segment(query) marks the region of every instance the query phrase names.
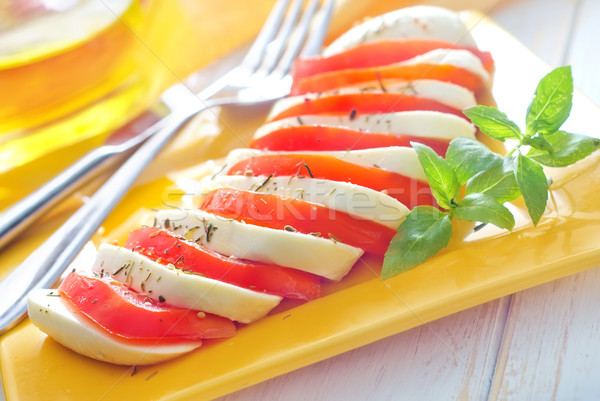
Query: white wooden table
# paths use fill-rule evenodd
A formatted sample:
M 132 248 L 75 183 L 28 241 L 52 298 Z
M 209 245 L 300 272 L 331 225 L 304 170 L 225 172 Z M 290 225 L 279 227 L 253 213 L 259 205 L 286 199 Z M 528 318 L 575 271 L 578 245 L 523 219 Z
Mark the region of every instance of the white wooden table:
M 224 397 L 219 401 L 276 400 L 475 400 L 600 400 L 600 269 L 593 269 L 588 271 L 490 302 L 276 378 Z M 600 0 L 501 0 L 488 14 L 552 66 L 572 64 L 576 86 L 600 105 Z

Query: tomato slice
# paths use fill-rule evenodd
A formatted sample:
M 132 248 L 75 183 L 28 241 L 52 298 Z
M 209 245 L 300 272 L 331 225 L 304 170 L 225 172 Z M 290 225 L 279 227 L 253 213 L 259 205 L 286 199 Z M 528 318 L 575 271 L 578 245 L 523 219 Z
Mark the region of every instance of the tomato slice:
M 160 304 L 144 295 L 133 291 L 122 284 L 108 278 L 89 277 L 76 273 L 70 273 L 59 287 L 59 294 L 82 314 L 110 334 L 123 340 L 140 343 L 153 343 L 197 342 L 203 339 L 231 337 L 235 335 L 236 329 L 232 321 L 223 317 L 196 311 L 177 308 L 164 304 Z
M 491 73 L 494 68 L 494 62 L 489 52 L 485 52 L 471 47 L 461 47 L 447 41 L 427 39 L 384 39 L 376 41 L 363 43 L 339 53 L 327 57 L 317 56 L 297 59 L 294 64 L 292 74 L 294 81 L 322 73 L 347 69 L 367 68 L 401 62 L 436 49 L 457 49 L 468 50 L 480 59 L 485 69 Z
M 354 150 L 395 146 L 410 146 L 410 142 L 419 142 L 431 147 L 441 156 L 444 156 L 450 141 L 440 139 L 419 137 L 406 135 L 399 135 L 380 133 L 367 133 L 343 127 L 316 125 L 285 126 L 266 135 L 251 141 L 250 148 L 277 151 L 293 151 L 298 150 L 323 151 L 344 150 L 349 149 Z
M 430 189 L 426 182 L 374 167 L 368 167 L 345 161 L 330 155 L 310 154 L 286 154 L 284 155 L 267 155 L 255 157 L 241 161 L 235 165 L 228 171 L 227 175 L 239 175 L 243 174 L 255 176 L 309 176 L 316 178 L 338 181 L 349 182 L 379 191 L 386 191 L 391 196 L 398 200 L 411 209 L 418 205 L 436 205 Z
M 385 253 L 394 234 L 395 230 L 371 220 L 360 219 L 344 212 L 335 210 L 321 205 L 293 198 L 284 198 L 277 195 L 223 188 L 210 192 L 199 209 L 219 215 L 226 218 L 231 218 L 251 224 L 276 229 L 284 229 L 336 240 L 362 249 L 366 252 L 381 255 Z
M 295 81 L 292 86 L 291 95 L 299 95 L 311 92 L 321 92 L 343 87 L 355 85 L 359 83 L 390 79 L 411 81 L 422 79 L 433 79 L 453 83 L 464 87 L 472 91 L 476 91 L 483 87 L 484 83 L 480 76 L 468 70 L 451 65 L 443 64 L 418 64 L 400 66 L 394 65 L 326 72 Z
M 358 93 L 356 94 L 333 95 L 312 99 L 308 99 L 283 111 L 271 119 L 271 121 L 279 120 L 285 118 L 307 115 L 325 114 L 334 115 L 345 115 L 350 114 L 350 119 L 357 115 L 373 113 L 383 114 L 393 112 L 420 110 L 435 111 L 449 113 L 468 120 L 466 116 L 461 111 L 434 100 L 400 93 Z
M 171 263 L 179 268 L 196 272 L 211 278 L 256 291 L 263 292 L 284 297 L 306 300 L 314 299 L 320 296 L 320 278 L 315 275 L 293 269 L 250 261 L 230 258 L 186 240 L 167 231 L 146 227 L 131 232 L 125 246 L 161 263 Z

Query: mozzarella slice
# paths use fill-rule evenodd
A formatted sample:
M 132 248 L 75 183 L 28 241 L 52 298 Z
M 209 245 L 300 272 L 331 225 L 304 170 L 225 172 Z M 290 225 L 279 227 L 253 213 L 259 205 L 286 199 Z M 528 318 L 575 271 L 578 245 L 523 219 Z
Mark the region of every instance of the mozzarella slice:
M 333 280 L 339 280 L 344 277 L 358 259 L 363 254 L 363 250 L 335 241 L 306 234 L 262 227 L 220 217 L 213 214 L 198 210 L 161 210 L 156 215 L 157 227 L 169 229 L 174 232 L 224 255 L 292 268 L 312 273 Z
M 221 187 L 272 194 L 289 198 L 295 198 L 325 206 L 331 209 L 347 213 L 361 220 L 371 220 L 396 230 L 409 211 L 407 207 L 397 200 L 381 192 L 350 183 L 327 180 L 295 177 L 271 177 L 266 183 L 264 177 L 229 176 L 220 176 L 207 182 L 201 192 L 206 194 L 214 189 Z
M 99 248 L 96 262 L 92 271 L 99 273 L 108 274 L 113 278 L 123 283 L 135 291 L 146 294 L 150 298 L 178 307 L 198 310 L 223 316 L 235 321 L 249 323 L 262 317 L 280 303 L 281 297 L 254 291 L 192 273 L 177 269 L 171 265 L 164 266 L 138 253 L 125 248 L 107 244 L 102 244 Z
M 416 153 L 413 148 L 394 146 L 393 147 L 377 148 L 347 151 L 303 151 L 277 152 L 242 148 L 236 149 L 230 152 L 226 159 L 226 166 L 222 172 L 226 172 L 232 167 L 241 161 L 256 157 L 268 155 L 283 155 L 287 154 L 300 155 L 330 155 L 344 161 L 368 167 L 374 167 L 393 172 L 416 179 L 426 181 L 426 177 L 418 160 Z
M 367 135 L 371 132 L 384 133 L 450 140 L 459 137 L 475 138 L 476 127 L 464 119 L 451 114 L 432 111 L 406 111 L 381 114 L 375 114 L 359 115 L 352 119 L 348 115 L 340 116 L 316 115 L 305 115 L 300 118 L 294 117 L 274 121 L 263 125 L 255 131 L 254 139 L 260 138 L 282 128 L 303 125 L 319 125 L 339 127 L 346 127 L 354 130 L 363 131 Z
M 462 46 L 477 47 L 469 31 L 464 25 L 457 13 L 444 8 L 429 6 L 416 6 L 396 10 L 368 20 L 360 25 L 354 27 L 342 35 L 328 46 L 322 54 L 328 56 L 338 53 L 362 43 L 387 38 L 419 38 L 444 40 Z
M 65 301 L 58 296 L 57 290 L 47 289 L 36 289 L 28 294 L 28 315 L 33 324 L 64 346 L 85 356 L 102 361 L 122 365 L 143 365 L 157 363 L 191 351 L 201 346 L 201 342 L 169 345 L 134 345 L 120 341 L 78 314 L 69 307 Z
M 328 91 L 320 93 L 310 93 L 298 96 L 283 98 L 275 103 L 267 119 L 270 120 L 284 111 L 296 105 L 301 104 L 307 101 L 335 95 L 346 95 L 368 93 L 383 93 L 382 86 L 383 83 L 386 93 L 403 94 L 434 100 L 446 105 L 460 110 L 477 105 L 475 97 L 471 91 L 461 86 L 448 82 L 426 79 L 417 81 L 385 81 L 381 84 L 378 82 L 370 82 L 364 83 L 358 86 L 344 87 L 334 91 Z
M 399 66 L 406 65 L 429 64 L 436 65 L 450 65 L 467 70 L 479 76 L 484 83 L 489 83 L 491 79 L 489 73 L 485 69 L 480 59 L 468 50 L 442 49 L 436 49 L 396 64 L 394 64 Z

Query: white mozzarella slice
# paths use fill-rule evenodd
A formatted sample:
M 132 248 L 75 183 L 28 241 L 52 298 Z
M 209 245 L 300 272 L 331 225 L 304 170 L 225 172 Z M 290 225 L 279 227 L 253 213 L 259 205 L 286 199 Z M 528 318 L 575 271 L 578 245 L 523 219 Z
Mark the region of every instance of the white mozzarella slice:
M 359 115 L 351 119 L 349 115 L 339 116 L 317 115 L 305 115 L 300 118 L 292 117 L 279 120 L 264 124 L 255 131 L 254 139 L 260 138 L 282 128 L 304 125 L 318 125 L 338 127 L 344 127 L 355 130 L 362 131 L 366 134 L 372 132 L 383 133 L 449 140 L 459 137 L 475 138 L 476 127 L 464 119 L 451 114 L 432 111 L 406 111 L 381 114 L 373 114 Z
M 289 198 L 296 198 L 306 201 L 323 205 L 331 209 L 347 213 L 361 220 L 371 220 L 396 230 L 409 211 L 407 207 L 397 200 L 381 192 L 354 184 L 321 179 L 317 179 L 294 177 L 271 177 L 266 183 L 264 177 L 229 176 L 218 176 L 213 180 L 207 181 L 202 192 L 207 193 L 216 188 L 221 187 L 272 194 Z
M 230 152 L 226 159 L 224 173 L 241 161 L 261 156 L 268 155 L 301 154 L 300 155 L 314 154 L 329 155 L 344 161 L 368 167 L 374 167 L 393 172 L 416 179 L 425 181 L 426 177 L 416 155 L 414 149 L 407 147 L 392 146 L 392 147 L 366 149 L 362 150 L 342 151 L 305 151 L 277 152 L 242 148 L 236 149 Z
M 380 39 L 416 38 L 444 40 L 462 46 L 477 47 L 469 31 L 464 25 L 457 13 L 444 8 L 429 6 L 416 6 L 396 10 L 368 20 L 360 25 L 354 27 L 342 35 L 328 46 L 323 53 L 324 56 L 329 56 L 343 51 L 359 44 Z
M 387 93 L 400 94 L 404 94 L 434 100 L 453 108 L 460 110 L 477 105 L 475 97 L 471 91 L 461 86 L 452 83 L 435 80 L 425 79 L 416 81 L 401 81 L 367 82 L 357 86 L 345 87 L 332 91 L 328 91 L 320 93 L 310 93 L 298 96 L 283 98 L 275 103 L 267 119 L 270 120 L 284 111 L 296 105 L 301 104 L 307 101 L 326 97 L 334 95 L 345 95 L 369 93 L 383 93 L 382 86 L 383 84 Z
M 364 250 L 331 240 L 300 233 L 262 227 L 220 217 L 213 214 L 198 210 L 163 210 L 158 212 L 156 216 L 157 226 L 170 230 L 224 255 L 292 268 L 312 273 L 333 280 L 339 280 L 344 277 L 362 254 Z
M 108 244 L 102 244 L 99 248 L 96 262 L 93 269 L 97 273 L 107 273 L 114 279 L 123 283 L 132 289 L 160 302 L 164 302 L 173 306 L 198 310 L 223 316 L 235 321 L 249 323 L 262 317 L 280 303 L 281 297 L 254 291 L 192 273 L 177 269 L 171 265 L 164 266 L 138 253 L 128 249 Z
M 436 49 L 404 61 L 394 64 L 399 66 L 406 65 L 428 64 L 437 65 L 449 65 L 464 69 L 478 75 L 485 84 L 489 83 L 491 78 L 489 73 L 485 69 L 480 59 L 472 53 L 467 50 L 443 49 Z
M 102 361 L 122 365 L 143 365 L 156 363 L 167 360 L 200 347 L 201 342 L 166 345 L 136 345 L 125 343 L 108 334 L 101 328 L 88 321 L 67 305 L 65 301 L 57 295 L 57 290 L 37 289 L 28 294 L 28 314 L 32 323 L 62 345 L 78 353 Z

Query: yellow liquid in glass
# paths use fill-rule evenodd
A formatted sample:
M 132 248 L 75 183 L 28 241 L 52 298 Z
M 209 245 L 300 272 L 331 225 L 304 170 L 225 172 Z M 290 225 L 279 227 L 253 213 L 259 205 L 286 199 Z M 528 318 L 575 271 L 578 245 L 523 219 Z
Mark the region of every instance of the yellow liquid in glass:
M 60 171 L 97 142 L 98 136 L 109 131 L 129 117 L 126 112 L 135 110 L 144 86 L 144 77 L 137 68 L 139 62 L 134 55 L 136 41 L 132 31 L 143 29 L 143 24 L 148 7 L 135 0 L 112 0 L 99 2 L 95 0 L 81 0 L 70 9 L 23 21 L 0 33 L 0 209 L 14 202 Z
M 0 100 L 0 130 L 3 142 L 12 137 L 23 136 L 39 125 L 68 114 L 109 93 L 124 82 L 134 71 L 133 64 L 127 60 L 127 55 L 134 41 L 129 29 L 136 29 L 139 25 L 140 8 L 138 3 L 132 0 L 113 0 L 106 3 L 84 0 L 65 11 L 45 14 L 6 31 L 0 35 L 0 66 L 0 86 L 2 93 Z
M 224 0 L 217 2 L 143 0 L 79 0 L 103 5 L 120 4 L 122 13 L 113 13 L 111 22 L 91 35 L 74 42 L 48 43 L 46 48 L 28 49 L 15 56 L 3 57 L 0 49 L 0 210 L 10 205 L 44 183 L 91 149 L 100 145 L 106 136 L 148 107 L 164 89 L 226 53 L 248 42 L 257 32 L 273 4 L 273 0 L 262 0 L 254 2 L 252 7 L 239 7 L 239 0 Z M 237 27 L 233 32 L 231 26 Z

